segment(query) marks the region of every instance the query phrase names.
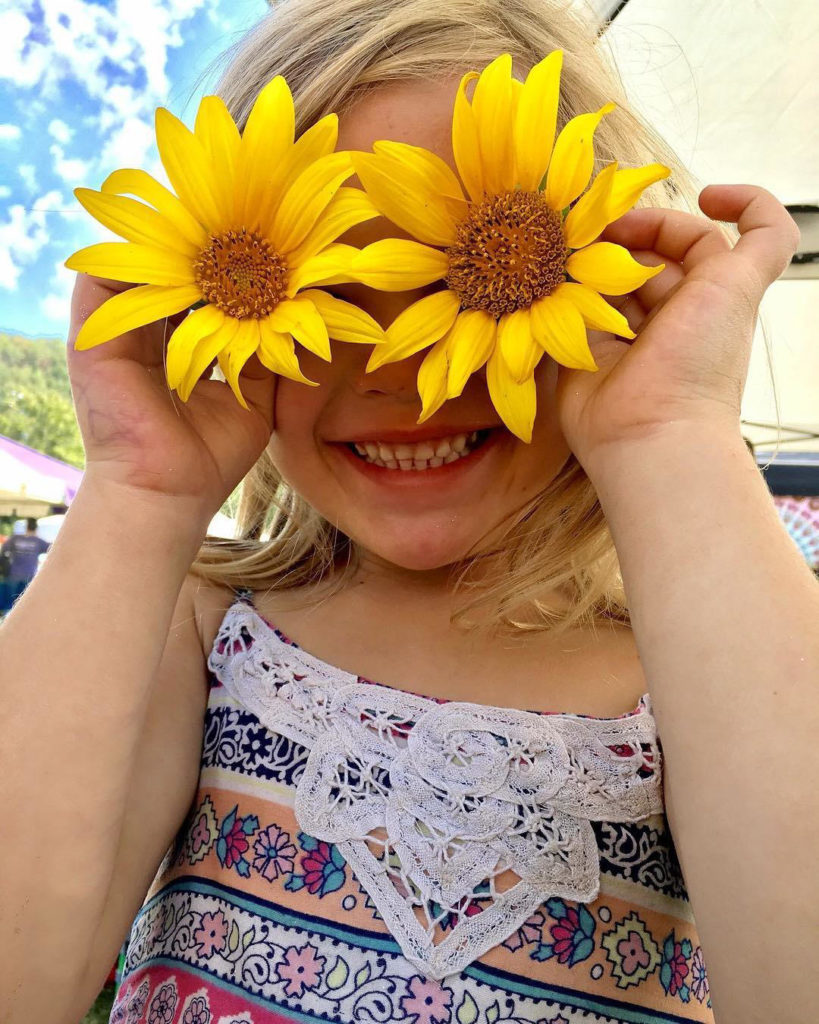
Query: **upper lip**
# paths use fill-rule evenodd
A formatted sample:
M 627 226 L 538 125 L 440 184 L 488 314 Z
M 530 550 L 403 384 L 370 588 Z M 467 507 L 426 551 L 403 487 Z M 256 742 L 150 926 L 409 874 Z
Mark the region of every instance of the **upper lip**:
M 383 442 L 387 444 L 410 444 L 452 437 L 462 434 L 469 435 L 474 432 L 492 429 L 499 424 L 463 424 L 450 426 L 438 425 L 417 427 L 413 429 L 369 429 L 358 432 L 353 436 L 340 439 L 333 443 L 368 443 Z

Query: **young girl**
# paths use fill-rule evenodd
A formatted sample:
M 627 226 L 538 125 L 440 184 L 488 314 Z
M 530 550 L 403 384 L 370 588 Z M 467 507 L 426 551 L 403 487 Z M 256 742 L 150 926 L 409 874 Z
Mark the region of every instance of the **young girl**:
M 249 363 L 241 376 L 246 410 L 221 380 L 202 381 L 183 405 L 166 388 L 163 360 L 167 323 L 136 330 L 89 352 L 68 352 L 73 388 L 88 458 L 84 481 L 48 561 L 2 628 L 4 836 L 0 904 L 0 1016 L 5 1024 L 75 1024 L 94 998 L 130 928 L 127 961 L 112 1020 L 153 1024 L 253 1024 L 321 1020 L 460 1024 L 699 1021 L 799 1024 L 815 1019 L 816 911 L 818 588 L 781 525 L 739 431 L 739 407 L 759 301 L 796 249 L 795 225 L 770 192 L 733 184 L 700 193 L 702 215 L 667 209 L 672 192 L 612 223 L 603 236 L 664 271 L 618 303 L 638 336 L 632 345 L 601 332 L 592 335 L 597 374 L 540 362 L 533 443 L 524 444 L 503 427 L 480 373 L 421 427 L 416 377 L 423 352 L 366 373 L 367 347 L 334 342 L 331 363 L 300 353 L 312 389 Z M 341 113 L 340 149 L 368 152 L 380 138 L 411 142 L 452 162 L 449 126 L 459 76 L 508 51 L 522 74 L 555 48 L 565 52 L 560 122 L 619 96 L 591 34 L 557 3 L 527 0 L 283 0 L 239 48 L 220 89 L 239 125 L 265 82 L 282 73 L 294 91 L 300 131 L 330 109 Z M 597 128 L 597 157 L 632 164 L 662 158 L 681 190 L 685 172 L 622 104 Z M 339 288 L 386 327 L 423 292 L 384 292 L 359 285 Z M 241 480 L 243 541 L 202 547 L 208 521 Z M 72 333 L 120 285 L 81 276 L 75 292 Z M 383 217 L 349 233 L 355 246 L 397 234 Z M 405 472 L 377 462 L 426 460 Z M 738 225 L 734 248 L 715 221 Z

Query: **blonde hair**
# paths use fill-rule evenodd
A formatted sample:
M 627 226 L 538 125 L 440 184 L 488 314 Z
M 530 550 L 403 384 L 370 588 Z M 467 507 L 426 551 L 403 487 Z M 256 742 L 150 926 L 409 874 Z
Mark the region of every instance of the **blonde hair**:
M 299 132 L 330 111 L 347 112 L 369 91 L 387 83 L 452 75 L 482 68 L 503 51 L 511 53 L 519 76 L 556 48 L 564 51 L 559 127 L 574 116 L 615 100 L 618 108 L 602 121 L 595 134 L 596 170 L 615 159 L 625 166 L 661 161 L 672 169 L 672 178 L 647 191 L 640 204 L 697 208 L 695 182 L 662 138 L 629 109 L 619 77 L 601 55 L 594 28 L 571 10 L 565 0 L 334 0 L 277 0 L 269 14 L 234 49 L 218 90 L 238 123 L 242 126 L 260 89 L 275 75 L 284 75 L 294 94 Z M 615 548 L 592 483 L 572 455 L 546 489 L 504 525 L 501 542 L 453 567 L 461 602 L 454 619 L 465 628 L 488 624 L 501 632 L 593 625 L 601 619 L 629 620 Z M 213 582 L 251 589 L 313 587 L 318 581 L 331 590 L 344 586 L 356 564 L 356 548 L 347 537 L 310 507 L 281 477 L 266 451 L 242 484 L 238 513 L 240 541 L 206 541 L 193 570 Z M 559 607 L 550 600 L 558 593 L 564 596 Z

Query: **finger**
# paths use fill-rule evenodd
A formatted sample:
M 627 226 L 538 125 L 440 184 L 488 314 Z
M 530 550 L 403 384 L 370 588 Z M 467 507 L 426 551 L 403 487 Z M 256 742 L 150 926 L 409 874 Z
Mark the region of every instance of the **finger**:
M 76 353 L 73 345 L 81 327 L 91 314 L 110 298 L 135 286 L 78 273 L 72 295 L 70 323 L 68 337 L 68 362 L 81 359 L 88 365 L 93 362 L 101 362 L 112 359 L 130 359 L 150 367 L 164 366 L 164 345 L 173 330 L 173 325 L 166 320 L 150 329 L 151 325 L 131 331 L 93 348 Z
M 705 214 L 715 219 L 736 223 L 741 237 L 732 251 L 755 269 L 760 279 L 759 301 L 769 285 L 783 273 L 800 244 L 800 233 L 792 217 L 775 196 L 765 189 L 751 185 L 709 185 L 700 193 L 699 204 Z
M 250 407 L 261 413 L 272 429 L 276 426 L 273 421 L 277 383 L 277 375 L 263 365 L 255 353 L 248 359 L 239 375 L 240 386 L 243 394 Z
M 682 211 L 657 208 L 645 208 L 631 211 L 607 227 L 602 234 L 602 239 L 622 245 L 631 250 L 650 250 L 659 255 L 658 263 L 672 261 L 681 265 L 687 273 L 705 260 L 715 255 L 731 251 L 731 243 L 720 228 L 710 221 Z

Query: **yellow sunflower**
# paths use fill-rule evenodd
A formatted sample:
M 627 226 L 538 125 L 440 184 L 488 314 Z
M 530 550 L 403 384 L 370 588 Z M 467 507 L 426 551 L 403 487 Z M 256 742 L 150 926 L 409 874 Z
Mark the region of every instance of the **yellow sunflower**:
M 156 112 L 156 137 L 161 160 L 176 195 L 144 171 L 126 168 L 110 174 L 100 190 L 76 189 L 77 199 L 93 217 L 127 241 L 96 244 L 78 251 L 65 262 L 69 269 L 138 285 L 111 298 L 89 316 L 77 336 L 76 349 L 88 349 L 136 328 L 196 306 L 173 333 L 168 343 L 166 371 L 169 384 L 184 401 L 212 361 L 216 358 L 237 399 L 247 408 L 237 380 L 242 367 L 253 353 L 272 371 L 310 385 L 300 370 L 293 339 L 323 359 L 330 360 L 330 339 L 373 344 L 384 340 L 382 328 L 363 311 L 318 289 L 318 285 L 351 279 L 347 270 L 357 250 L 335 241 L 347 229 L 379 214 L 362 190 L 340 186 L 354 172 L 350 153 L 336 152 L 338 116 L 329 114 L 296 139 L 293 97 L 283 77 L 276 77 L 260 92 L 241 134 L 221 99 L 208 95 L 200 102 L 193 133 L 163 107 Z
M 424 422 L 448 399 L 460 395 L 470 375 L 486 364 L 488 391 L 499 414 L 512 433 L 529 443 L 536 409 L 535 368 L 545 352 L 567 367 L 597 370 L 585 333 L 588 327 L 634 338 L 625 318 L 601 297 L 632 292 L 664 268 L 641 266 L 623 246 L 594 241 L 607 225 L 633 207 L 646 187 L 670 175 L 661 164 L 622 170 L 613 162 L 598 174 L 586 192 L 594 167 L 593 134 L 614 104 L 574 117 L 555 138 L 563 52 L 554 51 L 530 71 L 524 84 L 512 77 L 512 57 L 502 54 L 482 72 L 464 75 L 455 99 L 452 127 L 453 152 L 463 188 L 451 168 L 434 153 L 405 143 L 375 142 L 372 153 L 354 153 L 356 172 L 379 211 L 418 240 L 386 239 L 363 248 L 352 263 L 358 281 L 383 290 L 406 290 L 443 280 L 447 286 L 408 307 L 386 330 L 386 341 L 373 351 L 367 370 L 410 356 L 431 344 L 417 377 Z M 475 81 L 471 103 L 466 88 Z

